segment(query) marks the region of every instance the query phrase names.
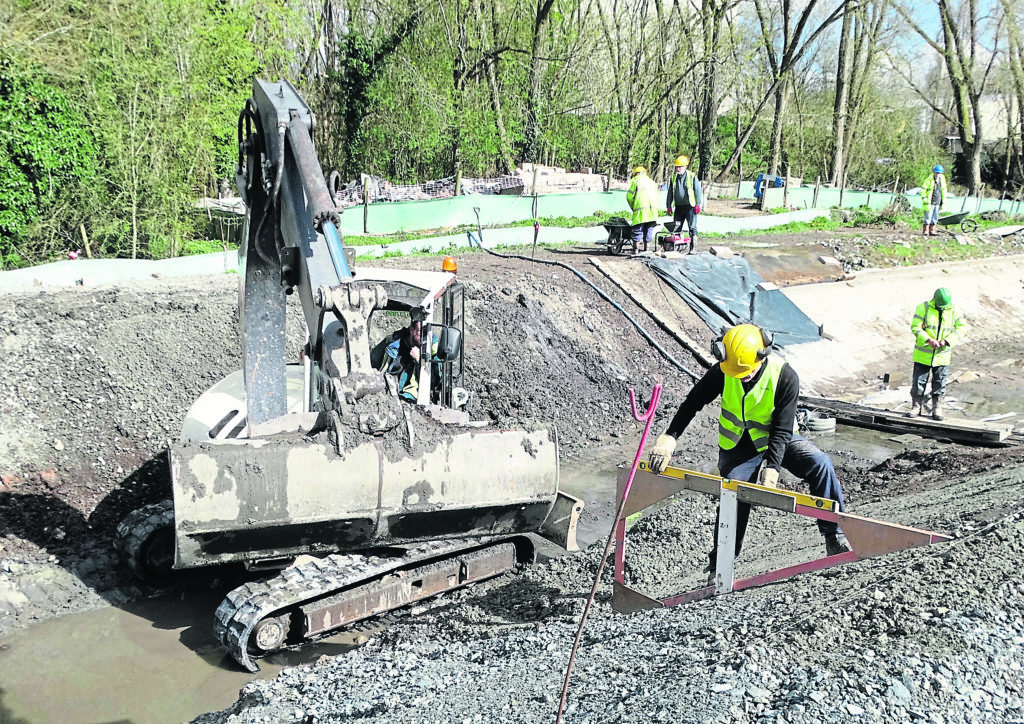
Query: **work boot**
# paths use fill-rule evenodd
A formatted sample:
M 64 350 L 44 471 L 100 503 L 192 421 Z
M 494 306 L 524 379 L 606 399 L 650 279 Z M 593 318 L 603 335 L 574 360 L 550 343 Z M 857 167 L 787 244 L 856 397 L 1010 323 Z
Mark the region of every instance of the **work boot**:
M 936 225 L 932 224 L 929 228 L 929 235 L 933 236 L 937 235 L 936 230 Z
M 912 406 L 910 411 L 908 415 L 910 417 L 920 417 L 923 413 L 923 403 L 920 401 L 912 401 Z
M 943 419 L 941 398 L 938 397 L 933 398 L 932 413 L 932 419 L 941 421 Z
M 923 224 L 922 229 L 922 235 L 926 235 L 925 236 L 929 235 L 929 225 L 925 224 Z
M 831 556 L 849 552 L 851 548 L 844 534 L 838 531 L 834 533 L 825 534 L 826 555 Z

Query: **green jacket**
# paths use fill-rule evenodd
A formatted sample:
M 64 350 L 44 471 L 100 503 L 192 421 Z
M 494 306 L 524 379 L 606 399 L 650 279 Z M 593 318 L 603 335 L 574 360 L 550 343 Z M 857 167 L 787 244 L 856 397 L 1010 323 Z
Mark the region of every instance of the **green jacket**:
M 962 331 L 966 326 L 958 310 L 953 306 L 941 310 L 935 307 L 932 299 L 922 303 L 916 308 L 911 327 L 916 339 L 912 361 L 931 366 L 942 366 L 949 365 L 951 360 L 951 348 L 962 341 Z M 928 344 L 929 339 L 948 342 L 946 347 L 934 348 Z
M 931 205 L 930 200 L 936 185 L 935 174 L 931 174 L 921 187 L 921 193 L 922 205 L 925 210 Z M 938 174 L 938 185 L 941 193 L 939 206 L 944 205 L 947 194 L 947 183 L 944 174 Z
M 775 392 L 781 372 L 786 367 L 786 362 L 772 354 L 763 362 L 767 367 L 754 386 L 749 392 L 744 392 L 742 380 L 726 375 L 721 401 L 721 411 L 719 419 L 719 447 L 725 450 L 733 449 L 743 436 L 744 430 L 748 431 L 752 441 L 759 452 L 763 452 L 768 448 L 771 423 L 775 408 Z
M 638 173 L 633 177 L 626 195 L 627 203 L 632 211 L 631 224 L 636 225 L 657 220 L 658 214 L 657 206 L 658 186 L 646 173 Z

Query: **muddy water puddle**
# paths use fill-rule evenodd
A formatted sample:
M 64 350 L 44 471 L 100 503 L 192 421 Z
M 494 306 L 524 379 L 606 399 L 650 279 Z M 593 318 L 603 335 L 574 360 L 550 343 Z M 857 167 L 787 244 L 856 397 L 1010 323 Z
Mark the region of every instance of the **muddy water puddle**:
M 319 656 L 341 654 L 355 646 L 354 637 L 372 632 L 366 629 L 350 630 L 300 651 L 279 653 L 261 661 L 261 671 L 254 675 L 244 671 L 217 645 L 212 634 L 213 613 L 224 594 L 209 592 L 178 592 L 119 607 L 109 607 L 45 622 L 25 631 L 0 639 L 0 724 L 34 724 L 53 721 L 68 724 L 130 723 L 140 724 L 187 721 L 204 712 L 222 709 L 236 701 L 240 689 L 253 678 L 273 678 L 285 667 L 315 661 Z

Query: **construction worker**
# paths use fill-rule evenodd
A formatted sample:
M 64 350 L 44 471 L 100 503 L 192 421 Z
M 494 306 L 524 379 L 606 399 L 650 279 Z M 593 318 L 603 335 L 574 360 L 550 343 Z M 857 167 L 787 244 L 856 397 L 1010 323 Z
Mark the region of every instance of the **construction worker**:
M 910 329 L 915 334 L 915 346 L 913 354 L 913 377 L 911 390 L 912 404 L 911 417 L 925 414 L 926 385 L 931 374 L 931 416 L 936 420 L 943 420 L 942 402 L 947 379 L 952 347 L 962 341 L 962 331 L 966 326 L 959 312 L 952 304 L 950 291 L 946 288 L 935 289 L 933 297 L 917 306 Z
M 844 510 L 842 491 L 831 460 L 813 444 L 795 432 L 795 418 L 799 394 L 799 379 L 795 370 L 779 357 L 771 354 L 771 338 L 755 325 L 741 324 L 731 328 L 713 344 L 712 351 L 719 364 L 713 365 L 692 388 L 674 416 L 665 433 L 659 436 L 649 456 L 651 468 L 656 472 L 665 471 L 678 440 L 698 411 L 720 397 L 718 470 L 722 477 L 776 487 L 783 468 L 807 482 L 812 495 L 837 501 L 840 512 Z M 818 528 L 825 539 L 826 553 L 831 556 L 851 550 L 836 522 L 818 520 Z M 743 502 L 738 504 L 735 554 L 739 556 L 751 507 Z M 713 580 L 717 562 L 718 527 L 716 523 L 713 548 L 709 556 L 709 585 Z
M 690 249 L 695 249 L 698 233 L 696 216 L 701 212 L 702 196 L 701 184 L 694 173 L 688 170 L 689 158 L 683 154 L 676 158 L 674 172 L 669 181 L 666 202 L 667 214 L 673 215 L 673 220 L 678 224 L 677 229 L 681 230 L 681 223 L 685 221 L 689 231 L 691 242 Z
M 933 174 L 923 183 L 921 191 L 921 197 L 924 210 L 924 217 L 922 234 L 927 236 L 936 235 L 935 227 L 937 223 L 939 214 L 947 196 L 947 185 L 943 165 L 936 165 L 933 169 Z
M 415 403 L 418 396 L 420 372 L 420 355 L 422 335 L 422 322 L 418 319 L 413 318 L 408 326 L 398 330 L 375 346 L 371 351 L 371 362 L 380 372 L 384 373 L 385 378 L 396 391 L 399 398 L 405 401 Z M 432 341 L 431 358 L 437 353 L 438 341 L 435 336 Z
M 644 252 L 648 249 L 648 243 L 653 243 L 654 231 L 658 215 L 656 203 L 658 192 L 658 186 L 648 175 L 646 169 L 642 166 L 636 166 L 633 170 L 631 182 L 626 195 L 627 203 L 632 211 L 631 228 L 634 245 L 637 249 L 642 240 Z

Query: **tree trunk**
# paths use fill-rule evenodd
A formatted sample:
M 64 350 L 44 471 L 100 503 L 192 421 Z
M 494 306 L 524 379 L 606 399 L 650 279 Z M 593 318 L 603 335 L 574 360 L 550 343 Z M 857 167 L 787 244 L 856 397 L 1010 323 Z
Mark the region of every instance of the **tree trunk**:
M 699 113 L 697 153 L 699 162 L 697 173 L 699 179 L 706 179 L 710 176 L 712 159 L 715 151 L 718 106 L 717 91 L 717 73 L 718 63 L 717 50 L 719 45 L 721 28 L 721 20 L 719 8 L 705 6 L 705 12 L 711 15 L 705 22 L 705 45 L 704 70 L 699 101 Z
M 775 103 L 769 157 L 769 175 L 777 175 L 781 161 L 783 121 L 786 105 L 787 92 L 786 81 L 781 81 L 775 91 Z
M 480 0 L 473 0 L 474 9 L 480 26 L 480 32 L 485 44 L 484 52 L 487 53 L 484 65 L 491 96 L 492 108 L 495 114 L 495 125 L 499 140 L 499 146 L 500 160 L 504 171 L 511 174 L 515 169 L 515 164 L 504 121 L 500 92 L 498 84 L 495 56 L 490 52 L 497 44 L 498 21 L 496 3 L 491 2 L 491 34 L 489 38 L 484 25 L 483 15 L 480 6 Z
M 848 41 L 851 19 L 851 13 L 845 11 L 841 27 L 837 64 L 832 132 L 834 143 L 829 175 L 829 179 L 833 185 L 837 185 L 844 165 L 845 141 L 845 131 L 848 97 L 847 81 L 848 77 Z
M 541 97 L 544 66 L 542 58 L 542 51 L 545 45 L 547 25 L 554 0 L 538 0 L 532 39 L 530 61 L 527 86 L 528 92 L 524 133 L 524 160 L 528 162 L 536 162 L 539 156 L 540 142 L 540 120 L 542 101 Z

